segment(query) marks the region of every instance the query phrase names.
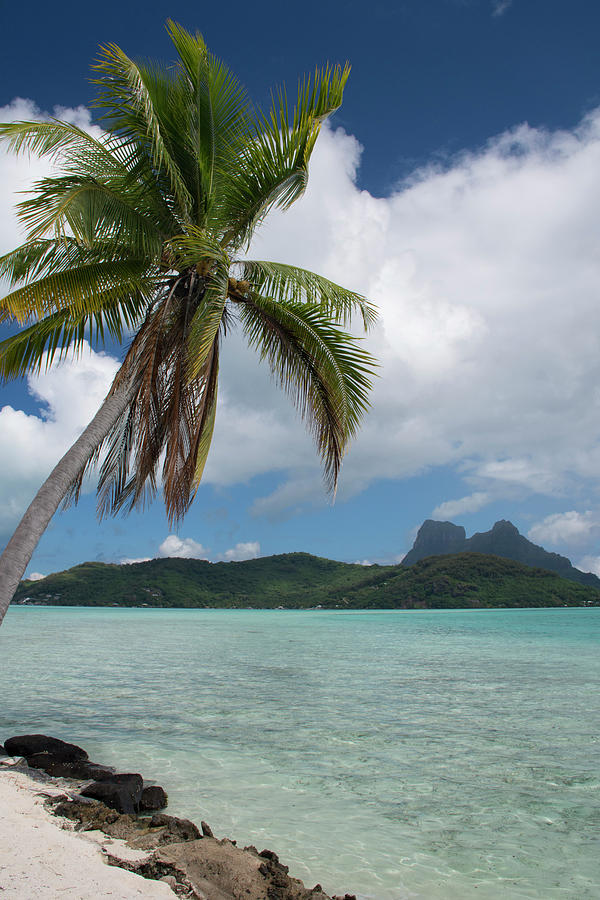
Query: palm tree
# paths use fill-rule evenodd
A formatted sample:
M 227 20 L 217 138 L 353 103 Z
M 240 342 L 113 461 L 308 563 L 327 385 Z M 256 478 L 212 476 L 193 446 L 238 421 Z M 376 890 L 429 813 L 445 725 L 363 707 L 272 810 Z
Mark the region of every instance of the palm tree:
M 176 67 L 135 63 L 113 44 L 102 48 L 96 67 L 97 101 L 106 131 L 98 138 L 64 121 L 0 124 L 0 135 L 15 152 L 31 152 L 60 162 L 60 171 L 36 183 L 30 197 L 17 206 L 27 232 L 27 242 L 0 259 L 0 275 L 8 279 L 12 291 L 0 302 L 0 321 L 18 323 L 23 329 L 0 344 L 0 379 L 11 379 L 46 366 L 89 341 L 121 340 L 133 334 L 119 371 L 98 413 L 54 469 L 30 505 L 0 559 L 0 623 L 43 531 L 61 502 L 76 500 L 86 471 L 99 463 L 98 505 L 99 515 L 132 509 L 153 497 L 161 480 L 169 521 L 181 520 L 197 491 L 211 442 L 215 418 L 220 344 L 236 322 L 282 388 L 288 392 L 315 438 L 329 490 L 335 491 L 342 457 L 367 407 L 374 360 L 344 328 L 358 312 L 366 329 L 375 319 L 374 307 L 363 297 L 296 266 L 241 259 L 257 226 L 273 207 L 287 208 L 305 191 L 309 160 L 322 123 L 340 104 L 349 69 L 328 66 L 300 83 L 296 105 L 290 112 L 284 90 L 275 91 L 268 112 L 253 109 L 243 88 L 223 63 L 210 54 L 200 34 L 193 35 L 169 20 L 167 28 L 178 55 Z

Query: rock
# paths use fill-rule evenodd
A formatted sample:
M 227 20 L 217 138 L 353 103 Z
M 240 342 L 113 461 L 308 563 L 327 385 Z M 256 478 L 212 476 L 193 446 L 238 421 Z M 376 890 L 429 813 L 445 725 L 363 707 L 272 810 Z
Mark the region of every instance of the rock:
M 112 809 L 125 814 L 135 814 L 138 810 L 143 787 L 142 775 L 129 773 L 112 775 L 94 782 L 81 791 L 81 795 L 99 800 Z
M 161 786 L 155 785 L 151 786 L 147 786 L 143 788 L 139 804 L 139 808 L 140 812 L 158 810 L 165 808 L 168 803 L 168 797 L 165 791 Z
M 316 900 L 315 895 L 298 880 L 290 878 L 285 869 L 272 860 L 235 847 L 231 842 L 205 838 L 184 844 L 175 844 L 157 849 L 155 856 L 159 863 L 173 866 L 179 872 L 192 884 L 195 892 L 213 900 L 282 900 Z
M 51 776 L 69 778 L 80 780 L 102 780 L 115 774 L 115 769 L 97 764 L 85 759 L 70 761 L 65 761 L 48 753 L 39 753 L 27 758 L 28 765 L 33 768 L 41 769 Z
M 211 828 L 210 827 L 205 821 L 201 821 L 201 828 L 203 836 L 208 837 L 214 837 L 214 835 Z
M 150 828 L 164 828 L 165 832 L 160 836 L 160 843 L 163 844 L 192 841 L 197 840 L 202 838 L 202 834 L 194 823 L 189 820 L 160 813 L 153 816 L 148 824 Z
M 50 754 L 54 759 L 64 761 L 72 761 L 88 759 L 88 755 L 86 751 L 76 745 L 65 742 L 59 739 L 39 734 L 32 734 L 12 737 L 6 740 L 4 745 L 6 753 L 11 756 L 22 756 L 28 759 L 33 756 L 44 753 Z
M 101 803 L 83 799 L 66 802 L 62 801 L 52 805 L 54 814 L 70 820 L 79 823 L 79 830 L 99 830 L 111 835 L 111 827 L 121 819 L 126 818 L 133 822 L 133 818 L 129 816 L 125 817 Z

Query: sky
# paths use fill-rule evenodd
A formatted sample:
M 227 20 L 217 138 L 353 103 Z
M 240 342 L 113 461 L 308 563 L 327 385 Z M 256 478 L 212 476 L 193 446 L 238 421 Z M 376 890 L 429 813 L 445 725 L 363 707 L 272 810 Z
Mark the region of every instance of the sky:
M 600 62 L 597 50 L 600 10 L 595 0 L 362 0 L 305 2 L 300 9 L 272 2 L 208 4 L 105 1 L 102 5 L 1 4 L 0 120 L 57 116 L 93 129 L 91 66 L 100 44 L 114 41 L 133 57 L 173 58 L 163 24 L 168 16 L 203 34 L 210 48 L 236 72 L 257 102 L 267 103 L 271 87 L 284 82 L 292 92 L 299 76 L 328 61 L 353 64 L 342 107 L 322 131 L 313 157 L 307 194 L 288 213 L 274 213 L 257 235 L 248 256 L 303 265 L 367 295 L 379 308 L 380 320 L 365 342 L 380 364 L 368 417 L 345 459 L 335 503 L 326 495 L 314 447 L 291 406 L 235 332 L 224 350 L 215 438 L 203 482 L 190 513 L 176 530 L 169 525 L 160 499 L 144 511 L 98 522 L 92 483 L 77 507 L 56 514 L 31 561 L 28 575 L 44 575 L 90 559 L 116 563 L 168 555 L 228 561 L 299 550 L 350 562 L 400 562 L 425 518 L 454 521 L 472 534 L 508 518 L 533 541 L 568 557 L 584 570 L 600 573 Z M 99 346 L 36 377 L 0 387 L 0 546 L 5 542 L 44 477 L 95 413 L 115 373 L 122 348 Z M 17 194 L 45 171 L 45 162 L 12 156 L 0 147 L 0 252 L 8 251 L 23 239 L 12 210 Z

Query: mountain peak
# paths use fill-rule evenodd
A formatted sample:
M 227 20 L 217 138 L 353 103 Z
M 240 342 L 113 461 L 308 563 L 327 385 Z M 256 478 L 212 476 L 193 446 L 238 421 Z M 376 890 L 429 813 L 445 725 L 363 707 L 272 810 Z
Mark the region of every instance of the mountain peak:
M 595 587 L 600 587 L 600 580 L 595 575 L 583 572 L 573 567 L 569 559 L 556 553 L 551 553 L 531 542 L 521 534 L 515 525 L 507 520 L 498 520 L 490 531 L 475 534 L 467 540 L 465 529 L 452 523 L 426 520 L 419 530 L 412 549 L 402 560 L 402 566 L 409 566 L 426 557 L 471 552 L 491 555 L 513 560 L 526 565 L 556 572 L 565 578 Z
M 403 560 L 403 565 L 410 565 L 419 560 L 428 556 L 451 554 L 461 552 L 466 539 L 466 533 L 464 527 L 456 525 L 450 522 L 441 522 L 428 519 L 423 523 L 418 532 L 413 548 Z
M 498 520 L 494 525 L 492 529 L 492 533 L 502 533 L 516 535 L 521 535 L 517 528 L 514 524 L 507 520 Z

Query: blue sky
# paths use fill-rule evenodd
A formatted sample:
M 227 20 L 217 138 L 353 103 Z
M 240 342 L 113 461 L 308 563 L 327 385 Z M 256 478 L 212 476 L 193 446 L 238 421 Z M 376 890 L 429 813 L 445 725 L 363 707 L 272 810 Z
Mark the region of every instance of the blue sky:
M 592 0 L 411 0 L 407 2 L 307 2 L 292 16 L 279 3 L 229 4 L 199 11 L 198 4 L 113 3 L 85 11 L 82 6 L 32 3 L 0 12 L 4 40 L 0 101 L 4 118 L 59 114 L 89 125 L 90 65 L 100 43 L 114 41 L 132 56 L 171 57 L 163 22 L 167 15 L 202 31 L 211 49 L 234 69 L 257 101 L 266 101 L 270 87 L 284 80 L 292 89 L 299 75 L 326 61 L 350 61 L 353 67 L 343 106 L 319 140 L 306 198 L 285 216 L 277 216 L 258 236 L 252 255 L 305 265 L 368 294 L 381 307 L 381 323 L 368 341 L 382 363 L 371 414 L 345 463 L 337 501 L 332 507 L 323 491 L 314 451 L 292 411 L 234 336 L 226 355 L 213 454 L 194 506 L 175 535 L 158 501 L 143 513 L 97 523 L 92 493 L 84 495 L 78 508 L 56 515 L 28 570 L 46 574 L 88 559 L 116 561 L 176 553 L 224 560 L 298 550 L 350 561 L 396 561 L 410 548 L 416 527 L 427 517 L 448 518 L 472 531 L 487 530 L 497 518 L 508 518 L 533 539 L 591 569 L 600 569 L 600 397 L 597 390 L 600 349 L 597 306 L 600 278 L 598 190 L 600 186 L 600 65 L 597 51 L 600 11 Z M 35 487 L 93 412 L 117 367 L 112 346 L 31 382 L 0 388 L 0 542 L 6 538 Z M 17 161 L 4 152 L 0 160 L 0 250 L 8 250 L 20 240 L 10 209 L 15 193 L 40 171 L 36 162 Z

